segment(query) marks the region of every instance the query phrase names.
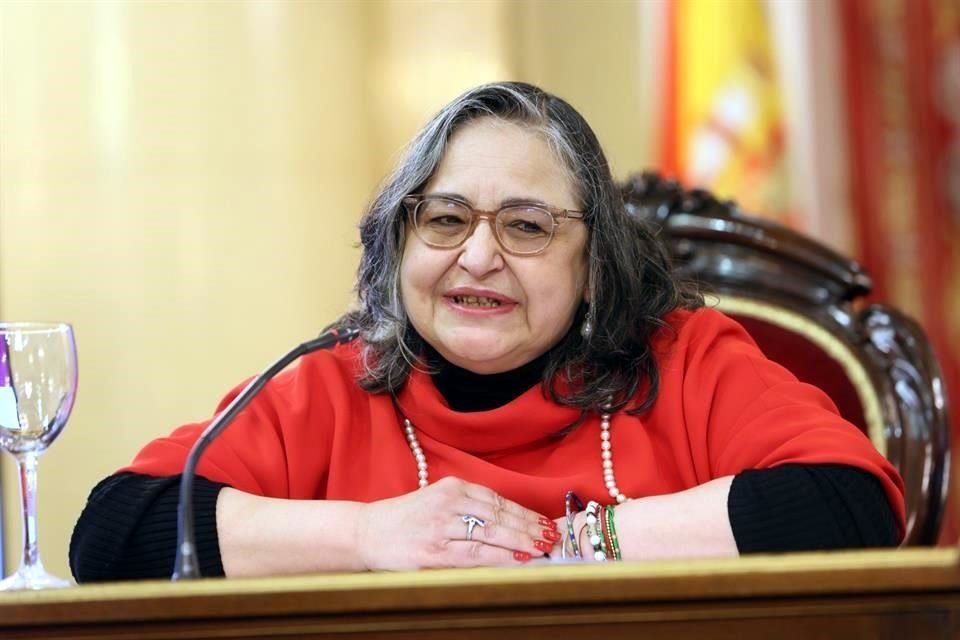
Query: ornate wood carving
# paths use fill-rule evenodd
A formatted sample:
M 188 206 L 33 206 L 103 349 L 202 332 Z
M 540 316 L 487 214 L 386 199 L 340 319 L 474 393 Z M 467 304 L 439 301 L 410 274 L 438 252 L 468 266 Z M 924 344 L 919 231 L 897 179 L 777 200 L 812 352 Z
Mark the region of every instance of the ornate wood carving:
M 871 292 L 872 281 L 862 266 L 810 238 L 777 223 L 751 216 L 739 210 L 733 201 L 720 201 L 704 190 L 685 191 L 675 181 L 664 180 L 652 172 L 631 176 L 623 186 L 625 205 L 633 216 L 655 226 L 665 237 L 679 273 L 700 283 L 704 292 L 753 300 L 809 318 L 839 340 L 867 373 L 867 379 L 878 397 L 887 456 L 902 474 L 906 485 L 907 525 L 904 545 L 935 544 L 938 535 L 948 486 L 949 454 L 949 422 L 940 367 L 923 331 L 915 322 L 886 305 L 865 305 L 863 298 Z

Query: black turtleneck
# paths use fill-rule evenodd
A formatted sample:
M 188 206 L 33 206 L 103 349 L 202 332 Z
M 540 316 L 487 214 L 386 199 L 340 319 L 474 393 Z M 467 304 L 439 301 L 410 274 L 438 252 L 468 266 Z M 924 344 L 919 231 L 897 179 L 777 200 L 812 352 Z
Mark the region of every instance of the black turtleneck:
M 510 371 L 486 375 L 474 373 L 450 363 L 432 349 L 428 349 L 426 359 L 432 371 L 434 384 L 452 409 L 459 412 L 473 412 L 490 410 L 504 405 L 515 399 L 541 381 L 549 358 L 550 351 L 528 363 Z
M 740 553 L 888 546 L 897 544 L 897 523 L 879 480 L 861 469 L 842 465 L 819 464 L 815 465 L 784 465 L 771 469 L 747 470 L 734 477 L 728 499 L 728 515 Z M 77 582 L 169 577 L 174 557 L 179 476 L 159 478 L 134 473 L 117 473 L 95 486 L 75 527 L 70 546 L 70 565 Z M 547 354 L 513 371 L 490 375 L 479 375 L 452 365 L 434 352 L 427 357 L 436 373 L 432 379 L 453 410 L 466 412 L 488 410 L 510 402 L 540 381 L 548 358 Z M 205 560 L 204 575 L 223 575 L 215 517 L 217 496 L 223 485 L 198 476 L 196 484 L 197 543 Z

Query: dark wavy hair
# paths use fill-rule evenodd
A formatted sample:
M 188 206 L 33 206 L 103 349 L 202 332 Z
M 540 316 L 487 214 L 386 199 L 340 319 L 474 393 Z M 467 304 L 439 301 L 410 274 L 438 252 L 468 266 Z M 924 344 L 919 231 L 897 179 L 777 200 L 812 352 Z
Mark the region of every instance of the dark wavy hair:
M 679 307 L 693 308 L 703 305 L 702 296 L 673 277 L 667 249 L 648 226 L 627 215 L 619 190 L 597 138 L 583 117 L 567 102 L 528 83 L 506 82 L 483 85 L 465 92 L 437 113 L 411 142 L 395 170 L 385 180 L 360 223 L 362 253 L 356 288 L 360 307 L 338 321 L 361 329 L 363 362 L 362 388 L 375 393 L 396 393 L 414 366 L 425 366 L 423 340 L 412 326 L 400 299 L 399 269 L 404 246 L 406 218 L 401 199 L 422 189 L 437 168 L 453 133 L 469 121 L 492 116 L 539 133 L 565 165 L 572 177 L 588 231 L 588 274 L 594 330 L 589 338 L 581 336 L 580 327 L 588 307 L 582 303 L 570 331 L 550 350 L 542 380 L 544 394 L 554 402 L 588 411 L 616 411 L 626 406 L 633 414 L 647 410 L 656 399 L 660 378 L 651 342 L 655 332 L 665 326 L 662 316 Z M 648 384 L 639 402 L 632 402 L 646 380 Z M 562 378 L 569 384 L 557 385 Z

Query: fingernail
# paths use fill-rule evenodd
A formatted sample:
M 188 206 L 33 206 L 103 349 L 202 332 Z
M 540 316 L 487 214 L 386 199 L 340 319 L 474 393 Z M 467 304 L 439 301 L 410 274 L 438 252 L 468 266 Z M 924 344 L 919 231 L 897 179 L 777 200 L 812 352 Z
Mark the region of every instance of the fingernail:
M 540 516 L 538 522 L 543 526 L 549 527 L 553 529 L 557 529 L 557 523 L 554 521 L 544 516 Z
M 541 540 L 534 540 L 533 544 L 538 550 L 546 552 L 550 551 L 554 545 L 552 543 Z
M 551 529 L 544 529 L 542 533 L 543 537 L 547 540 L 555 543 L 561 539 L 561 534 L 555 530 Z
M 532 556 L 530 553 L 521 551 L 514 551 L 513 556 L 517 561 L 525 563 L 531 560 Z

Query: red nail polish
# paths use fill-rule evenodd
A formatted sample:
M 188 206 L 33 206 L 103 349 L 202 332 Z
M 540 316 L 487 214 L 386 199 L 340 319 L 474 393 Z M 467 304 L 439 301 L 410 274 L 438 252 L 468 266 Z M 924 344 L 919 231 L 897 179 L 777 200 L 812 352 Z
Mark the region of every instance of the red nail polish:
M 542 533 L 544 539 L 554 543 L 561 539 L 561 534 L 555 530 L 551 529 L 545 529 Z
M 525 563 L 531 560 L 532 556 L 530 553 L 521 551 L 514 551 L 513 556 L 517 561 Z
M 541 540 L 534 540 L 533 545 L 541 551 L 547 552 L 551 550 L 553 545 L 549 542 Z
M 541 516 L 538 521 L 542 526 L 550 527 L 553 529 L 557 529 L 557 523 L 551 519 Z

